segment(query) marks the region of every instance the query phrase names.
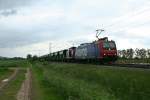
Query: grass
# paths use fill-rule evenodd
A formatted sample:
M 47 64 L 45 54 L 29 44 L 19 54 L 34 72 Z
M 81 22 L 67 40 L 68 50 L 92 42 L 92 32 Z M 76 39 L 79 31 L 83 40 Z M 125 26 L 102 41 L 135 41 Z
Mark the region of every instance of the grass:
M 2 91 L 0 91 L 0 100 L 16 100 L 16 97 L 19 90 L 24 79 L 25 79 L 25 74 L 24 76 L 25 70 L 20 70 L 14 80 L 10 81 L 9 86 L 8 84 L 5 88 L 4 87 Z
M 16 100 L 16 97 L 18 92 L 21 87 L 23 80 L 24 82 L 25 77 L 26 67 L 30 66 L 29 65 L 29 63 L 25 60 L 0 60 L 0 80 L 1 80 L 10 76 L 11 75 L 12 75 L 14 68 L 22 68 L 20 69 L 19 70 L 19 71 L 16 77 L 7 84 L 9 85 L 5 86 L 1 91 L 0 89 L 0 100 Z
M 27 67 L 27 66 L 29 63 L 25 60 L 0 60 L 0 68 L 4 68 L 13 67 Z
M 33 79 L 32 88 L 32 100 L 149 100 L 150 96 L 150 70 L 140 69 L 111 67 L 95 65 L 79 64 L 56 63 L 44 63 L 36 62 L 32 64 Z M 20 88 L 23 81 L 25 77 L 24 76 L 25 70 L 22 69 L 18 74 L 16 78 L 10 82 L 10 84 L 1 92 L 0 90 L 0 100 L 16 100 L 16 96 L 18 91 Z M 7 60 L 5 61 L 0 61 L 0 81 L 5 76 L 9 76 L 9 74 L 13 72 L 7 68 L 16 67 L 22 67 L 24 68 L 32 66 L 26 61 L 24 60 L 16 60 L 18 61 L 12 60 Z
M 32 96 L 31 100 L 64 100 L 62 97 L 62 95 L 58 93 L 60 91 L 58 90 L 54 87 L 53 87 L 50 85 L 48 80 L 46 80 L 43 74 L 43 72 L 41 68 L 39 67 L 35 67 L 36 65 L 33 67 L 32 66 L 33 77 L 33 81 L 32 85 L 33 83 L 32 87 L 33 85 L 32 90 Z
M 115 62 L 118 63 L 124 63 L 122 64 L 127 63 L 150 63 L 150 59 L 149 58 L 139 59 L 127 59 L 117 58 L 119 59 Z
M 36 73 L 36 78 L 40 84 L 38 84 L 39 90 L 43 92 L 39 93 L 44 99 L 38 99 L 41 100 L 53 100 L 51 97 L 61 97 L 61 99 L 59 98 L 60 99 L 56 98 L 54 100 L 62 100 L 62 99 L 67 100 L 148 100 L 150 97 L 150 80 L 149 76 L 150 76 L 150 70 L 138 69 L 124 68 L 110 67 L 94 65 L 74 64 L 56 63 L 46 64 L 42 64 L 38 63 L 33 65 L 35 67 L 34 69 L 34 73 Z M 53 96 L 48 96 L 51 95 Z
M 0 71 L 0 81 L 1 81 L 6 78 L 10 76 L 13 72 L 13 70 L 9 70 L 8 68 L 1 68 Z

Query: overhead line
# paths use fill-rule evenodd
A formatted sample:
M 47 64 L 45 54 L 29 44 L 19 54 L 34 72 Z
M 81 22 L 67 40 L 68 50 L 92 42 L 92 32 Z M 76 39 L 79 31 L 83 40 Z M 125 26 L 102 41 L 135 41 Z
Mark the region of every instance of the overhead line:
M 145 13 L 147 10 L 150 10 L 150 7 L 147 7 L 149 8 L 139 11 L 135 12 L 137 13 L 133 12 L 136 14 L 131 14 L 127 16 L 127 15 L 122 16 L 122 17 L 126 17 L 121 19 L 120 19 L 116 21 L 111 24 L 104 26 L 105 29 L 109 28 L 107 27 L 112 27 L 117 24 L 118 26 L 119 23 L 117 22 L 121 22 L 123 20 L 127 19 L 128 17 L 132 17 L 132 18 L 136 16 L 137 15 Z M 121 17 L 120 16 L 120 18 L 121 18 Z

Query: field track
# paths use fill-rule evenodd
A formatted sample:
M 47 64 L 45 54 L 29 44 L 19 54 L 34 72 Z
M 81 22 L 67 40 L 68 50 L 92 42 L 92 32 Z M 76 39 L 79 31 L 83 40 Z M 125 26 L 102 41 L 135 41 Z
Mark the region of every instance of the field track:
M 31 95 L 30 97 L 31 91 L 31 71 L 28 67 L 27 69 L 24 82 L 22 84 L 21 88 L 18 93 L 17 96 L 17 100 L 30 100 L 31 98 L 30 99 Z
M 18 68 L 13 69 L 14 71 L 13 74 L 9 77 L 7 79 L 5 79 L 6 81 L 2 81 L 2 82 L 0 82 L 0 93 L 3 90 L 4 87 L 7 86 L 11 80 L 13 80 L 16 76 L 19 70 Z M 12 69 L 11 70 L 12 70 Z

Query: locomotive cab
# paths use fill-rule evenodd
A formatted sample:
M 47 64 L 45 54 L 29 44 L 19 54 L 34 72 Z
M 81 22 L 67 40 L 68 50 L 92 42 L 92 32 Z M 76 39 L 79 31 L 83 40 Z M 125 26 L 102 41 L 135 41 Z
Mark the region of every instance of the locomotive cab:
M 106 41 L 108 42 L 103 42 L 104 57 L 105 56 L 112 56 L 117 55 L 116 50 L 116 45 L 114 41 Z
M 117 50 L 115 42 L 111 40 L 110 42 L 106 36 L 105 38 L 103 38 L 99 39 L 99 43 L 100 53 L 100 59 L 102 59 L 107 62 L 112 61 L 113 61 L 113 62 L 117 60 Z

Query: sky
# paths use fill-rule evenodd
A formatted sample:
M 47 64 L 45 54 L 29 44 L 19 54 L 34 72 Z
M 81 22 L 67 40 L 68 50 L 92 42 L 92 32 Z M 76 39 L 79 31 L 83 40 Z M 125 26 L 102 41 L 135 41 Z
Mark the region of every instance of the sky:
M 108 37 L 110 39 L 115 41 L 118 49 L 137 48 L 150 48 L 150 35 L 150 1 L 148 0 L 0 0 L 0 56 L 11 57 L 26 57 L 27 54 L 38 55 L 38 56 L 59 50 L 63 50 L 72 46 L 77 46 L 82 43 L 91 42 L 96 40 L 95 33 L 96 35 L 96 29 L 102 29 L 106 30 L 99 37 Z

